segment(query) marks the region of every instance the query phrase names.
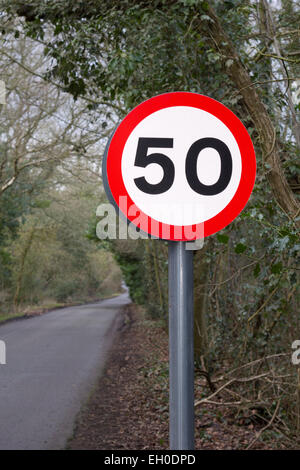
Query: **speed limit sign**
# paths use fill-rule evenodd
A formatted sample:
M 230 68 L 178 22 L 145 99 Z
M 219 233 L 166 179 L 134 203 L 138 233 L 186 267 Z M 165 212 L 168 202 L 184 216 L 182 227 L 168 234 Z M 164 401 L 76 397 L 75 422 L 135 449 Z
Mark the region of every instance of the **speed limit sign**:
M 170 404 L 170 449 L 175 450 L 188 450 L 194 447 L 194 401 L 193 304 L 193 254 L 185 241 L 196 240 L 215 233 L 229 224 L 242 210 L 248 201 L 254 185 L 256 170 L 255 154 L 251 140 L 241 121 L 224 105 L 208 97 L 193 93 L 177 92 L 156 96 L 140 104 L 127 115 L 115 130 L 106 148 L 103 163 L 103 180 L 106 192 L 110 200 L 133 225 L 153 237 L 169 240 L 168 259 L 169 285 L 169 370 Z
M 140 104 L 125 117 L 116 129 L 107 146 L 103 166 L 103 173 L 106 191 L 110 199 L 127 219 L 147 234 L 168 240 L 187 241 L 210 235 L 224 228 L 239 214 L 246 204 L 252 191 L 255 179 L 256 165 L 254 149 L 248 132 L 237 116 L 222 104 L 211 98 L 196 93 L 174 92 L 156 96 Z

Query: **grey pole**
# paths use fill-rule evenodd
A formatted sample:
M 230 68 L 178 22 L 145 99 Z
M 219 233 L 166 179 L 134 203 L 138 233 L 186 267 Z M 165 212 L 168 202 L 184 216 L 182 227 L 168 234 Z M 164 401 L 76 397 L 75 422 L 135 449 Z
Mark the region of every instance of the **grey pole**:
M 185 249 L 186 242 L 169 242 L 169 330 L 169 359 L 170 363 L 169 367 L 170 385 L 170 450 L 194 450 L 194 358 L 193 335 L 193 252 Z

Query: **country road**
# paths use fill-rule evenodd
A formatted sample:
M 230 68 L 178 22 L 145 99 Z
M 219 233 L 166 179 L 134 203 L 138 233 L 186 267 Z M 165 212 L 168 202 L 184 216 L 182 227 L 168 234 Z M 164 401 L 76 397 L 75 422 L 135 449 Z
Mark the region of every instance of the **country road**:
M 122 307 L 130 302 L 128 294 L 124 293 L 117 297 L 90 304 L 56 310 L 35 318 L 11 322 L 0 327 L 0 340 L 5 340 L 7 352 L 7 365 L 0 365 L 0 450 L 9 449 L 22 450 L 63 449 L 73 430 L 75 417 L 91 391 L 94 383 L 101 374 L 105 361 L 107 351 L 113 340 L 115 321 Z

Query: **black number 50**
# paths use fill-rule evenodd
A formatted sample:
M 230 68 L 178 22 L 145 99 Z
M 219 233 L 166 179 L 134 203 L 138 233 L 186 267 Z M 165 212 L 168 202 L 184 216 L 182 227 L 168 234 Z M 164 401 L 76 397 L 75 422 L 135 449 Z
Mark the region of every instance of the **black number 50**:
M 228 185 L 230 181 L 232 173 L 232 157 L 229 149 L 226 144 L 218 139 L 209 137 L 197 140 L 191 146 L 187 154 L 185 166 L 185 171 L 187 180 L 191 188 L 199 194 L 212 196 L 221 193 Z M 139 137 L 135 161 L 135 166 L 144 168 L 153 163 L 159 164 L 163 170 L 163 178 L 158 184 L 151 184 L 146 181 L 145 177 L 139 177 L 134 179 L 136 186 L 142 191 L 148 194 L 160 194 L 165 192 L 170 189 L 173 184 L 175 176 L 175 168 L 171 159 L 162 153 L 157 153 L 147 154 L 149 148 L 173 148 L 173 138 L 151 138 Z M 214 148 L 219 154 L 221 162 L 221 170 L 217 182 L 211 185 L 206 185 L 201 182 L 197 175 L 197 163 L 200 152 L 206 148 Z

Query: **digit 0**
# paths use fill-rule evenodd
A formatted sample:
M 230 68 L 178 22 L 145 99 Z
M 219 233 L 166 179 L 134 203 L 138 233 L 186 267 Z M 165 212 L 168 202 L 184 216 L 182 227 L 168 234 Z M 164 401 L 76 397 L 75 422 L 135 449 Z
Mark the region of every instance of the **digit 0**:
M 232 174 L 232 159 L 230 151 L 226 144 L 221 140 L 214 138 L 202 138 L 193 143 L 188 152 L 186 160 L 185 168 L 187 180 L 192 189 L 199 194 L 209 196 L 216 195 L 222 192 L 229 184 Z M 221 162 L 221 170 L 219 178 L 216 183 L 209 185 L 202 184 L 197 175 L 197 163 L 200 152 L 206 148 L 214 148 L 219 154 Z

